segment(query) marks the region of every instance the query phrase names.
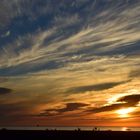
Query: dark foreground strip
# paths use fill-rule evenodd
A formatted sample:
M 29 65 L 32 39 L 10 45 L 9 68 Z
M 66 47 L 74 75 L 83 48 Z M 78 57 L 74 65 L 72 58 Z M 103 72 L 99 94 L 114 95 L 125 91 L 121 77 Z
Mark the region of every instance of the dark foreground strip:
M 35 139 L 40 140 L 70 140 L 68 139 L 73 140 L 140 140 L 140 132 L 136 132 L 130 131 L 130 132 L 112 131 L 48 131 L 30 130 L 1 130 L 0 133 L 0 140 L 37 140 Z

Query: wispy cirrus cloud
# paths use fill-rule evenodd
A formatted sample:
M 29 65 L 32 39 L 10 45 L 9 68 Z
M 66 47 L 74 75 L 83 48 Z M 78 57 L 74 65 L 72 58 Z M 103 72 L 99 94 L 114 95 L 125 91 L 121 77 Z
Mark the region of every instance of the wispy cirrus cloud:
M 113 82 L 111 83 L 103 83 L 95 85 L 90 85 L 78 87 L 75 87 L 67 91 L 69 93 L 81 93 L 82 92 L 83 93 L 87 91 L 100 91 L 112 88 L 118 85 L 120 85 L 124 83 L 127 83 L 125 82 Z
M 116 15 L 116 14 L 119 9 L 119 6 L 114 13 L 112 9 L 106 9 L 102 12 L 92 16 L 90 14 L 89 26 L 82 25 L 82 30 L 76 32 L 71 33 L 67 36 L 69 30 L 61 31 L 62 24 L 59 23 L 60 27 L 55 27 L 55 29 L 50 29 L 45 31 L 41 31 L 38 33 L 32 35 L 30 33 L 25 36 L 22 36 L 18 39 L 16 39 L 15 43 L 11 44 L 11 43 L 7 46 L 2 48 L 1 55 L 2 53 L 1 65 L 12 66 L 28 62 L 38 61 L 40 58 L 41 63 L 46 57 L 48 60 L 46 63 L 49 61 L 62 61 L 71 57 L 75 55 L 83 54 L 90 55 L 99 55 L 103 54 L 105 55 L 109 53 L 116 53 L 118 48 L 121 54 L 130 53 L 125 51 L 124 48 L 128 48 L 132 44 L 138 43 L 140 37 L 139 32 L 139 21 L 138 17 L 139 13 L 139 6 L 134 4 L 131 8 L 131 14 L 127 14 L 130 8 L 124 7 L 124 9 L 120 8 L 120 13 Z M 71 17 L 73 23 L 68 22 L 69 16 L 65 18 L 61 18 L 61 21 L 64 25 L 77 23 L 81 17 L 77 14 L 72 14 Z M 112 11 L 112 16 L 107 19 L 101 14 L 108 14 Z M 56 25 L 60 22 L 60 18 L 56 17 L 54 21 Z M 104 24 L 102 24 L 96 19 L 100 18 Z M 53 36 L 59 32 L 59 36 Z M 121 19 L 121 26 L 119 23 Z M 66 35 L 65 39 L 62 37 Z M 27 48 L 23 46 L 29 46 Z M 46 41 L 49 39 L 50 41 Z M 13 52 L 13 54 L 10 53 Z M 100 24 L 95 24 L 98 23 Z

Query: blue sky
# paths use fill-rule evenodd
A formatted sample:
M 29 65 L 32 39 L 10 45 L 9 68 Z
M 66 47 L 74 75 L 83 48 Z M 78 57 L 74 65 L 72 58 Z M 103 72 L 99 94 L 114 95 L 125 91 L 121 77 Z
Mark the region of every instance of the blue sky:
M 77 125 L 90 125 L 94 124 L 99 125 L 111 125 L 122 124 L 123 118 L 120 114 L 116 114 L 116 110 L 124 108 L 131 108 L 134 112 L 130 112 L 123 123 L 129 125 L 138 125 L 140 100 L 140 90 L 139 86 L 140 74 L 140 13 L 140 4 L 139 0 L 51 0 L 1 0 L 0 3 L 0 97 L 0 108 L 1 110 L 0 125 L 35 125 L 37 121 L 41 125 L 73 125 L 76 123 L 68 123 L 77 121 Z M 130 98 L 129 101 L 124 98 Z M 122 102 L 118 101 L 123 98 Z M 133 104 L 129 104 L 132 100 Z M 138 100 L 133 99 L 138 98 Z

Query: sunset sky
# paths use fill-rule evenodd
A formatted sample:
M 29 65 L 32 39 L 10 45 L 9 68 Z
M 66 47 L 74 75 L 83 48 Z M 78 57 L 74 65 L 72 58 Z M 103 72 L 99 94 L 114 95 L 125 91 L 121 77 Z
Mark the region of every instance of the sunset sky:
M 0 0 L 0 126 L 33 126 L 37 125 L 50 126 L 140 126 L 140 0 Z

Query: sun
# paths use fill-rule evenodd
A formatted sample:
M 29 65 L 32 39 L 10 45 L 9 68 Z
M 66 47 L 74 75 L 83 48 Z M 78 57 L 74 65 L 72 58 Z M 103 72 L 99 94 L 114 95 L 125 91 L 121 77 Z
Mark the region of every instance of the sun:
M 120 109 L 115 112 L 121 117 L 129 117 L 130 113 L 134 111 L 134 108 L 122 108 L 124 109 Z

